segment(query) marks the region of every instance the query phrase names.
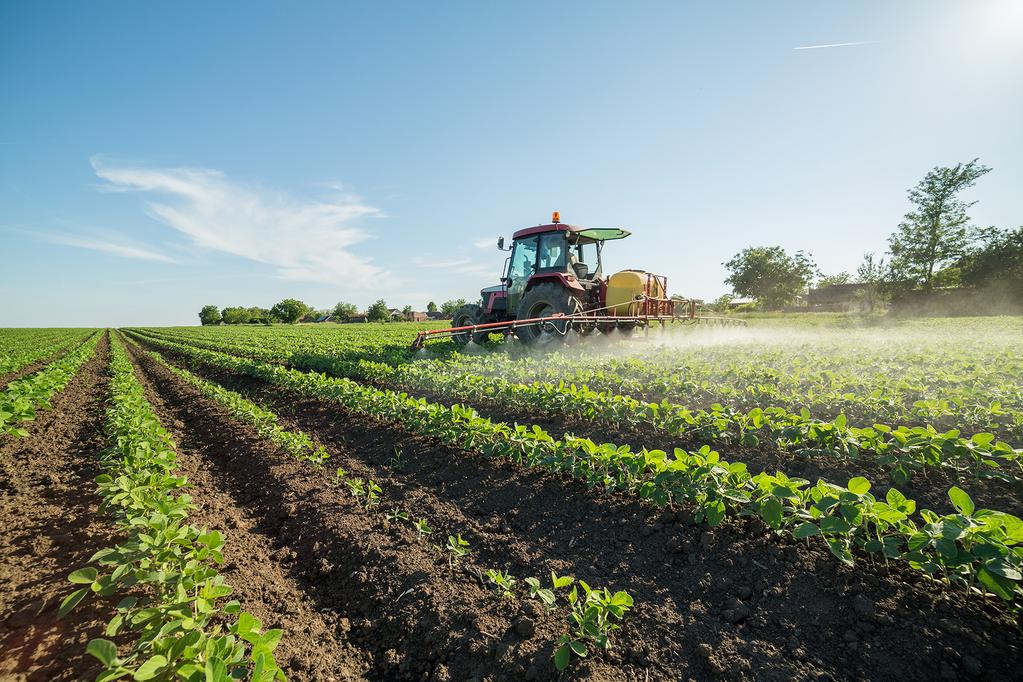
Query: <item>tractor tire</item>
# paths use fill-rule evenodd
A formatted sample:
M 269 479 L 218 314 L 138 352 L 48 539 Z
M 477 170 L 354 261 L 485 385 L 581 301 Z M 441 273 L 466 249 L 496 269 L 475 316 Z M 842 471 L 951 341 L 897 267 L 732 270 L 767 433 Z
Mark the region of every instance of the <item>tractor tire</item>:
M 574 315 L 583 311 L 582 304 L 568 289 L 552 282 L 545 282 L 539 284 L 524 294 L 520 302 L 517 313 L 517 319 L 521 320 L 540 317 L 547 317 L 560 313 L 566 315 Z M 525 343 L 546 342 L 560 342 L 566 338 L 569 323 L 566 321 L 520 327 L 516 329 L 517 336 Z
M 455 314 L 452 319 L 452 327 L 459 327 L 484 323 L 484 315 L 481 307 L 476 304 L 465 304 Z M 476 344 L 480 344 L 487 340 L 488 333 L 484 331 L 476 332 L 464 331 L 452 335 L 452 340 L 458 345 L 464 345 L 468 344 L 470 340 Z

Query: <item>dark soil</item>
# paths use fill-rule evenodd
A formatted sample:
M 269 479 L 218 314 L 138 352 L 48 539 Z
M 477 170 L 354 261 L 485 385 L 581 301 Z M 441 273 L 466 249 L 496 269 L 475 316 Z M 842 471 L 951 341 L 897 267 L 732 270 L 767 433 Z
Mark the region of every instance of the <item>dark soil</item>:
M 146 396 L 177 443 L 179 472 L 187 476 L 190 486 L 188 492 L 197 508 L 189 513 L 189 522 L 197 526 L 222 530 L 227 541 L 223 551 L 225 562 L 219 570 L 234 590 L 231 598 L 239 600 L 245 610 L 261 620 L 266 628 L 280 627 L 286 634 L 274 652 L 278 662 L 286 669 L 290 680 L 361 680 L 371 661 L 370 656 L 352 644 L 349 637 L 351 623 L 318 603 L 310 594 L 319 580 L 300 581 L 292 569 L 297 559 L 294 549 L 276 541 L 274 535 L 261 526 L 263 518 L 258 505 L 253 510 L 248 499 L 256 490 L 248 490 L 239 497 L 237 482 L 225 479 L 222 459 L 234 455 L 234 450 L 210 449 L 211 440 L 203 436 L 215 423 L 206 420 L 199 405 L 186 407 L 186 414 L 181 415 L 155 390 L 146 373 L 138 372 L 146 390 Z M 264 445 L 239 429 L 242 440 L 237 446 L 243 452 L 248 445 L 259 449 Z
M 427 519 L 439 531 L 463 533 L 475 551 L 467 573 L 453 573 L 407 529 L 355 511 L 347 492 L 329 486 L 329 472 L 285 459 L 147 357 L 141 361 L 175 411 L 197 411 L 186 424 L 223 453 L 224 477 L 237 487 L 236 497 L 262 510 L 261 527 L 300 557 L 289 569 L 311 584 L 326 564 L 331 579 L 314 596 L 353 622 L 367 621 L 360 644 L 374 652 L 373 677 L 392 677 L 404 672 L 464 679 L 552 678 L 551 642 L 563 629 L 561 617 L 547 616 L 526 605 L 502 603 L 469 578 L 474 569 L 506 568 L 521 579 L 553 570 L 631 593 L 636 600 L 611 653 L 573 665 L 573 676 L 597 679 L 919 679 L 1016 676 L 1023 639 L 999 603 L 954 592 L 899 566 L 890 573 L 862 562 L 847 570 L 817 544 L 801 544 L 773 534 L 755 520 L 732 520 L 713 530 L 692 525 L 684 510 L 658 512 L 625 497 L 602 495 L 571 481 L 462 453 L 397 428 L 290 394 L 254 379 L 207 368 L 191 368 L 273 409 L 328 447 L 330 470 L 338 466 L 381 483 L 384 509 L 397 505 Z M 517 618 L 530 618 L 536 633 L 527 639 L 514 632 Z M 401 450 L 403 465 L 393 466 L 395 447 Z M 444 661 L 443 672 L 423 662 Z
M 109 528 L 97 514 L 99 499 L 94 493 L 95 455 L 103 446 L 104 403 L 107 393 L 108 338 L 102 338 L 96 354 L 52 401 L 52 406 L 26 425 L 31 435 L 22 439 L 5 438 L 0 444 L 0 582 L 0 678 L 7 680 L 65 680 L 91 678 L 99 671 L 97 662 L 84 651 L 91 638 L 101 636 L 113 609 L 101 602 L 85 601 L 63 620 L 56 619 L 59 602 L 73 590 L 66 575 L 83 566 L 94 552 L 113 543 Z

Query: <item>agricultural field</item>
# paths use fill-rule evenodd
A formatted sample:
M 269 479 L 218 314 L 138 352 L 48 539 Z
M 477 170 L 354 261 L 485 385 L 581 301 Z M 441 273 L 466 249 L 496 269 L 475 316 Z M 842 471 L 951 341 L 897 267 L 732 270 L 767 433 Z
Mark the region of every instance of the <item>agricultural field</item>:
M 1023 663 L 1023 459 L 1023 318 L 878 319 L 822 315 L 753 317 L 745 327 L 693 327 L 581 338 L 541 349 L 498 340 L 458 348 L 447 340 L 408 350 L 422 323 L 0 331 L 0 576 L 8 586 L 0 600 L 0 678 L 352 680 L 1011 679 Z

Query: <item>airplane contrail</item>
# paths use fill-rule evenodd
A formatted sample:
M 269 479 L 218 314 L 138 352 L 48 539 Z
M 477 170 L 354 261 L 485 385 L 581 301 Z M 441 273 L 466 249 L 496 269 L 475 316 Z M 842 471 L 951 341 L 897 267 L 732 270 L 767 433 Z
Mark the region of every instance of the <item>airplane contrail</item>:
M 881 41 L 872 40 L 870 41 L 864 41 L 850 42 L 831 44 L 813 45 L 807 46 L 793 47 L 792 50 L 806 50 L 850 46 L 855 46 L 872 44 L 876 44 Z

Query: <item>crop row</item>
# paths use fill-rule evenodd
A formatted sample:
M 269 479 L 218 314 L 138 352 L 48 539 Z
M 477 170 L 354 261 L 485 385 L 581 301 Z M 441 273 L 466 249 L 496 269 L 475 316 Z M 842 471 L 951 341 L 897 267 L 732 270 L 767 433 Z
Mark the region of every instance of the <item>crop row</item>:
M 791 531 L 796 538 L 819 536 L 838 559 L 852 566 L 855 550 L 888 560 L 899 560 L 927 574 L 1014 602 L 1023 595 L 1020 582 L 1023 577 L 1023 522 L 1013 515 L 991 510 L 977 510 L 964 491 L 953 487 L 948 493 L 957 513 L 942 516 L 930 510 L 916 510 L 916 504 L 892 488 L 882 502 L 869 493 L 871 485 L 864 477 L 854 477 L 846 486 L 786 477 L 783 473 L 751 475 L 743 462 L 727 462 L 707 446 L 695 451 L 632 450 L 628 445 L 602 444 L 568 435 L 556 439 L 538 426 L 511 425 L 484 418 L 473 410 L 459 405 L 444 406 L 396 392 L 311 372 L 307 372 L 163 340 L 150 342 L 178 352 L 198 362 L 250 375 L 294 392 L 341 405 L 346 410 L 434 438 L 453 447 L 548 470 L 586 482 L 590 488 L 631 493 L 660 506 L 675 502 L 695 508 L 695 519 L 715 526 L 729 514 L 758 515 L 774 529 Z
M 93 355 L 101 335 L 97 332 L 92 338 L 71 352 L 54 361 L 37 372 L 21 379 L 10 382 L 0 394 L 0 437 L 9 434 L 21 437 L 28 436 L 28 431 L 22 424 L 35 418 L 37 410 L 49 408 L 51 397 L 63 390 L 79 370 Z
M 1002 319 L 981 324 L 978 333 L 950 327 L 906 324 L 882 330 L 854 330 L 808 335 L 788 329 L 783 332 L 752 328 L 740 334 L 702 330 L 652 335 L 650 344 L 609 348 L 585 344 L 538 357 L 512 344 L 495 353 L 454 354 L 438 365 L 438 372 L 496 374 L 518 383 L 544 382 L 584 384 L 597 391 L 630 395 L 648 402 L 671 401 L 707 407 L 715 403 L 730 404 L 740 411 L 769 404 L 797 412 L 805 406 L 818 416 L 832 418 L 843 412 L 853 422 L 870 424 L 876 421 L 914 425 L 932 423 L 942 430 L 992 431 L 1014 445 L 1023 445 L 1023 329 Z M 396 365 L 423 358 L 407 352 L 405 347 L 415 331 L 399 325 L 360 325 L 349 328 L 294 328 L 272 335 L 261 329 L 169 329 L 156 331 L 183 340 L 215 342 L 222 348 L 269 351 L 281 356 L 325 355 L 344 360 L 370 359 Z M 424 356 L 449 356 L 450 344 L 431 345 Z
M 8 330 L 0 331 L 0 380 L 5 375 L 19 370 L 33 363 L 48 357 L 69 346 L 81 341 L 89 332 L 85 330 L 35 330 Z
M 754 447 L 765 441 L 780 449 L 809 456 L 857 457 L 861 452 L 874 454 L 879 464 L 889 467 L 893 480 L 900 485 L 909 480 L 913 472 L 922 468 L 947 467 L 958 473 L 964 470 L 980 477 L 995 477 L 1012 480 L 1023 466 L 1023 449 L 1015 449 L 986 431 L 965 438 L 956 430 L 940 433 L 932 427 L 913 427 L 878 424 L 863 428 L 848 425 L 844 414 L 827 421 L 813 418 L 806 408 L 794 413 L 780 407 L 754 408 L 746 411 L 715 404 L 709 409 L 693 409 L 664 400 L 656 404 L 572 384 L 544 382 L 518 383 L 496 375 L 444 372 L 437 362 L 420 362 L 396 366 L 364 360 L 347 360 L 321 355 L 294 354 L 283 361 L 295 367 L 344 377 L 372 381 L 407 391 L 432 391 L 451 399 L 513 407 L 536 413 L 566 416 L 605 423 L 615 428 L 647 429 L 672 436 L 680 436 L 717 447 L 739 444 Z M 283 362 L 275 352 L 252 348 L 245 354 L 272 362 Z M 208 349 L 214 343 L 200 343 Z
M 261 631 L 261 623 L 234 601 L 223 601 L 233 592 L 215 568 L 222 560 L 223 537 L 219 531 L 191 526 L 186 519 L 192 505 L 189 495 L 182 493 L 187 479 L 175 473 L 177 461 L 174 445 L 149 404 L 119 339 L 111 340 L 111 382 L 112 404 L 107 413 L 107 433 L 110 446 L 99 459 L 103 473 L 95 479 L 103 501 L 101 507 L 113 520 L 120 542 L 93 555 L 86 567 L 74 571 L 68 579 L 78 587 L 64 599 L 59 609 L 62 617 L 89 596 L 120 597 L 115 615 L 107 624 L 104 635 L 130 642 L 130 651 L 122 656 L 114 642 L 104 638 L 91 639 L 86 649 L 104 665 L 99 681 L 129 676 L 136 681 L 160 679 L 225 681 L 244 677 L 265 682 L 285 679 L 272 654 L 283 633 L 279 630 Z
M 568 606 L 567 620 L 570 628 L 558 639 L 554 655 L 556 668 L 565 669 L 573 656 L 586 657 L 591 646 L 605 651 L 612 646 L 610 633 L 619 627 L 618 623 L 633 606 L 633 598 L 626 592 L 592 588 L 584 581 L 567 576 L 552 575 L 550 587 L 543 587 L 539 579 L 534 577 L 526 578 L 521 586 L 515 576 L 497 569 L 487 569 L 486 575 L 500 597 L 509 598 L 526 594 L 541 601 L 548 610 L 556 609 L 559 593 L 563 592 Z M 203 395 L 227 408 L 235 418 L 252 426 L 263 437 L 300 460 L 320 467 L 330 455 L 302 431 L 282 429 L 276 414 L 232 391 L 167 362 L 160 354 L 152 351 L 143 351 L 174 374 L 200 391 Z M 383 490 L 371 480 L 349 477 L 339 468 L 334 479 L 335 486 L 344 483 L 365 512 L 380 506 Z M 436 550 L 447 555 L 449 563 L 457 562 L 470 554 L 470 543 L 459 534 L 450 535 L 446 546 L 433 545 Z M 416 529 L 420 538 L 427 539 L 433 532 L 425 518 L 414 519 L 410 512 L 396 507 L 386 514 L 391 521 L 407 523 Z

